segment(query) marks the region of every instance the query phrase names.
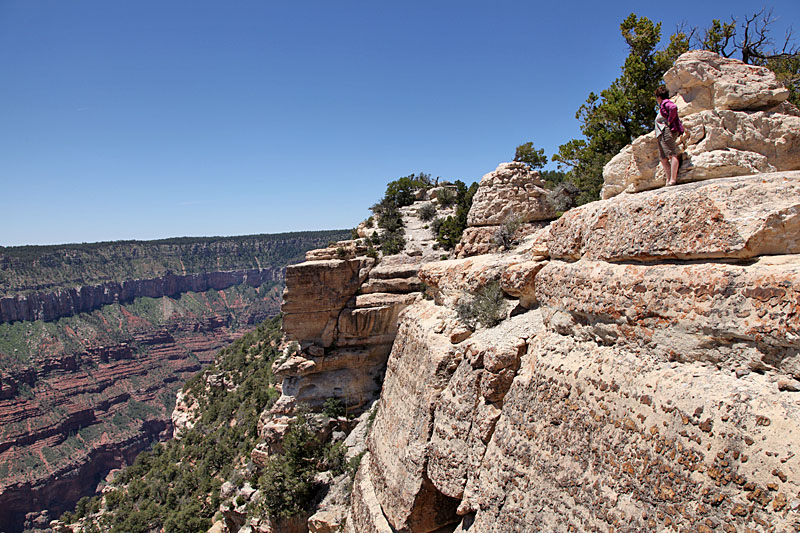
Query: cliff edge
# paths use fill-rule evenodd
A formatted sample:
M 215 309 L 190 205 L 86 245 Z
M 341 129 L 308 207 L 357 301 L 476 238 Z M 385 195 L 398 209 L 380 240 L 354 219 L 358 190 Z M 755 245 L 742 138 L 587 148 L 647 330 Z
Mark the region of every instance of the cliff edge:
M 694 52 L 682 56 L 675 68 L 706 72 L 718 106 L 687 116 L 688 129 L 705 129 L 705 141 L 692 144 L 680 186 L 628 194 L 658 186 L 656 150 L 651 138 L 638 139 L 607 167 L 605 199 L 572 210 L 510 251 L 431 263 L 421 266 L 418 276 L 434 297 L 411 304 L 402 313 L 365 454 L 355 479 L 346 530 L 353 532 L 506 531 L 779 531 L 800 529 L 800 358 L 800 171 L 762 172 L 796 166 L 781 159 L 800 153 L 795 116 L 758 95 L 781 93 L 768 88 L 745 100 L 746 111 L 722 109 L 724 86 L 702 62 L 725 60 Z M 466 338 L 452 333 L 463 321 L 463 304 L 496 282 L 501 288 L 505 316 L 498 326 L 477 328 Z M 723 152 L 766 163 L 761 166 L 702 173 L 699 161 L 719 159 Z M 719 148 L 731 142 L 715 128 L 719 118 L 733 137 L 746 139 L 741 147 Z M 760 100 L 762 111 L 752 111 L 752 99 Z M 624 180 L 610 170 L 625 167 Z

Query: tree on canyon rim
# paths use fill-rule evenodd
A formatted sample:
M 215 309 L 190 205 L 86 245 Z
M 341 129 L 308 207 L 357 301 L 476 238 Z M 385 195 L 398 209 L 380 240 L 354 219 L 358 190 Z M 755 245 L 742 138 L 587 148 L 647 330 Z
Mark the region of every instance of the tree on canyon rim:
M 586 139 L 573 139 L 559 147 L 559 151 L 551 158 L 562 168 L 569 168 L 569 178 L 581 191 L 577 201 L 581 204 L 598 199 L 603 180 L 602 175 L 603 166 L 626 145 L 637 137 L 651 130 L 654 113 L 653 91 L 661 82 L 663 74 L 680 54 L 689 49 L 689 38 L 686 33 L 678 31 L 671 36 L 669 44 L 663 49 L 656 48 L 661 39 L 661 23 L 654 23 L 646 17 L 638 17 L 632 13 L 620 24 L 620 29 L 629 49 L 621 74 L 610 86 L 599 94 L 591 92 L 586 101 L 577 111 L 576 117 L 581 123 L 580 129 Z
M 661 23 L 654 23 L 646 17 L 638 17 L 632 13 L 619 26 L 629 50 L 621 75 L 609 87 L 598 94 L 591 92 L 586 101 L 576 112 L 584 138 L 571 140 L 561 146 L 552 159 L 562 169 L 568 170 L 567 178 L 580 189 L 578 204 L 597 200 L 603 183 L 602 171 L 605 164 L 628 144 L 651 129 L 654 115 L 654 90 L 662 81 L 663 75 L 672 65 L 679 55 L 691 48 L 708 49 L 726 57 L 740 56 L 745 62 L 770 67 L 791 92 L 790 101 L 800 105 L 800 52 L 794 43 L 791 29 L 786 35 L 781 48 L 773 48 L 774 44 L 770 36 L 771 27 L 776 21 L 771 11 L 762 10 L 744 18 L 737 33 L 737 20 L 732 18 L 730 23 L 722 23 L 716 19 L 704 30 L 682 26 L 677 28 L 664 48 L 657 48 L 661 38 Z

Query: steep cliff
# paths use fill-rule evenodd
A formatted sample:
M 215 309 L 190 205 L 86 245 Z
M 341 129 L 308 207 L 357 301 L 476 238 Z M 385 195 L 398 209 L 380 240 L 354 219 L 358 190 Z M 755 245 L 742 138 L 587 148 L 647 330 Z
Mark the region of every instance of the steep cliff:
M 556 220 L 536 175 L 517 163 L 505 163 L 483 177 L 468 218 L 469 226 L 455 252 L 442 258 L 425 226 L 406 234 L 409 244 L 404 254 L 384 258 L 359 241 L 344 241 L 308 253 L 305 262 L 286 269 L 284 340 L 273 366 L 282 396 L 261 414 L 251 463 L 236 457 L 237 470 L 209 501 L 222 501 L 213 531 L 393 533 L 559 531 L 800 531 L 800 171 L 791 165 L 800 143 L 793 128 L 796 111 L 782 102 L 786 95 L 765 72 L 701 53 L 684 54 L 666 78 L 684 80 L 679 98 L 690 132 L 679 186 L 664 188 L 652 136 L 639 137 L 606 167 L 605 199 L 568 211 Z M 306 506 L 277 504 L 298 494 L 285 475 L 288 455 L 317 466 L 325 461 L 299 453 L 312 442 L 340 443 L 354 476 L 325 465 L 302 477 Z M 364 412 L 358 420 L 322 417 L 300 445 L 292 428 L 311 411 L 333 411 L 350 415 Z M 189 400 L 175 415 L 188 427 L 203 415 Z M 402 215 L 409 229 L 417 206 L 408 206 Z M 418 191 L 419 202 L 431 201 L 430 191 Z M 364 224 L 360 236 L 372 239 Z
M 800 172 L 732 171 L 756 175 L 700 181 L 717 176 L 697 171 L 704 155 L 720 149 L 713 116 L 691 117 L 706 128 L 709 142 L 692 147 L 681 180 L 695 183 L 612 198 L 573 209 L 512 251 L 426 264 L 418 273 L 435 298 L 410 305 L 402 313 L 372 431 L 354 485 L 346 531 L 426 532 L 435 531 L 783 531 L 800 529 L 800 441 L 797 428 L 800 417 L 800 247 Z M 743 133 L 750 143 L 731 151 L 758 153 L 773 165 L 784 155 L 800 153 L 797 135 L 780 133 L 795 119 L 781 110 L 740 112 L 743 119 L 758 118 L 759 137 Z M 494 281 L 502 286 L 507 316 L 498 326 L 477 329 L 469 338 L 451 335 L 464 303 Z M 605 192 L 623 182 L 628 193 L 657 185 L 658 161 L 649 155 L 621 166 L 609 163 Z M 708 73 L 690 53 L 675 68 Z M 730 118 L 725 122 L 733 133 L 750 131 Z M 717 94 L 712 102 L 731 102 Z M 624 181 L 616 170 L 625 167 Z
M 286 262 L 295 261 L 308 249 L 321 246 L 344 232 L 320 232 L 316 233 L 217 239 L 180 239 L 171 241 L 13 248 L 2 250 L 3 293 L 14 294 L 0 300 L 0 531 L 19 531 L 29 514 L 29 525 L 48 523 L 36 513 L 47 509 L 51 517 L 73 507 L 78 498 L 91 493 L 109 471 L 129 462 L 155 439 L 167 438 L 172 434 L 171 415 L 175 394 L 185 380 L 211 361 L 214 352 L 278 311 Z M 194 265 L 178 275 L 164 269 L 180 263 Z M 133 274 L 159 276 L 137 280 Z M 122 260 L 122 265 L 109 263 L 108 258 Z M 54 279 L 36 278 L 58 272 Z M 81 286 L 67 287 L 66 278 Z M 127 267 L 131 278 L 123 278 Z

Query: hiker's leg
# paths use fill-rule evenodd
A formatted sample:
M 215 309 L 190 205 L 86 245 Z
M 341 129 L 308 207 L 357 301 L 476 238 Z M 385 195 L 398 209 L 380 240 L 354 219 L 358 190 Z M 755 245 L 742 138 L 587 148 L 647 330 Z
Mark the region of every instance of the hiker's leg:
M 669 160 L 666 158 L 660 158 L 661 164 L 663 169 L 665 173 L 665 183 L 668 183 L 670 179 L 671 173 L 671 169 Z
M 670 163 L 668 184 L 673 185 L 677 183 L 677 177 L 678 171 L 680 164 L 680 162 L 677 156 L 673 155 L 670 158 L 669 164 Z

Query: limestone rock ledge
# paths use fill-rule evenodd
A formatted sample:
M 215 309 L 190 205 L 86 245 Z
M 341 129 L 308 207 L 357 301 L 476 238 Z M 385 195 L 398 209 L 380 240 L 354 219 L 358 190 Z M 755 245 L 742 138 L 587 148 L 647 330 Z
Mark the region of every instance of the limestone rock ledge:
M 595 202 L 571 211 L 514 251 L 425 264 L 418 273 L 434 299 L 417 301 L 403 311 L 368 444 L 369 458 L 358 471 L 347 525 L 347 531 L 456 532 L 567 531 L 613 530 L 626 531 L 779 531 L 800 529 L 800 321 L 800 261 L 796 171 L 717 180 Z M 454 309 L 462 296 L 498 279 L 507 296 L 527 302 L 499 325 L 460 336 Z
M 800 170 L 800 114 L 796 107 L 787 102 L 788 92 L 768 68 L 749 65 L 705 51 L 691 51 L 680 56 L 673 67 L 665 73 L 664 78 L 677 106 L 686 131 L 678 149 L 683 148 L 682 161 L 678 176 L 679 183 L 776 171 Z M 655 134 L 651 132 L 636 139 L 608 162 L 603 171 L 604 183 L 601 195 L 605 200 L 623 192 L 632 193 L 664 186 L 666 177 L 659 161 Z

